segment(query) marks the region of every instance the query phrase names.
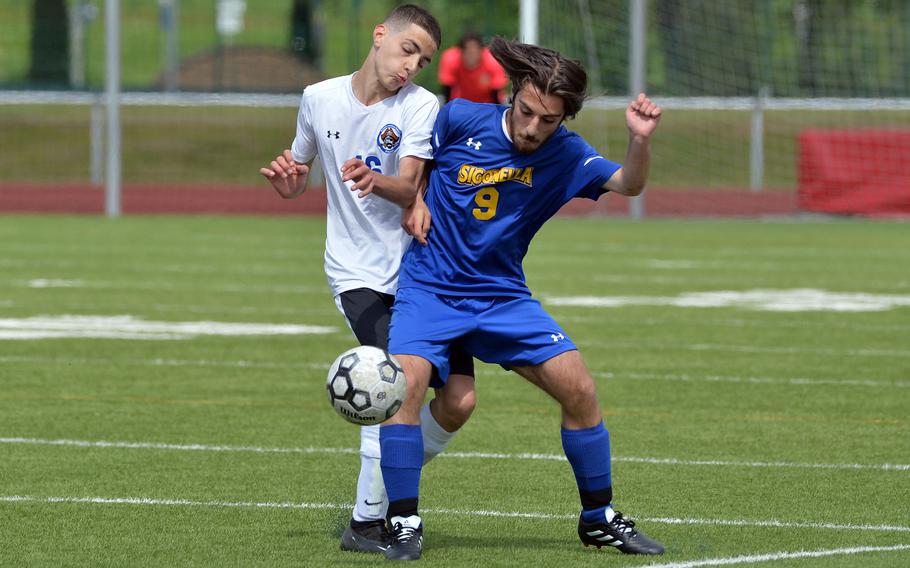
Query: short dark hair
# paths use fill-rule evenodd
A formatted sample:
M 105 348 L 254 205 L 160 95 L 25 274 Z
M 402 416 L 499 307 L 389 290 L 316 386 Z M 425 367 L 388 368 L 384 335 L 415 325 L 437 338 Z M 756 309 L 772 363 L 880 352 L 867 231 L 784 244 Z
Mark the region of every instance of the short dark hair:
M 461 36 L 457 44 L 459 48 L 464 49 L 468 43 L 473 42 L 478 42 L 482 48 L 484 45 L 483 37 L 477 32 L 472 30 L 468 30 Z
M 395 8 L 385 19 L 384 23 L 392 27 L 399 28 L 403 28 L 410 24 L 414 24 L 426 31 L 433 40 L 438 48 L 441 43 L 441 29 L 439 23 L 431 13 L 422 7 L 411 4 L 404 4 Z
M 556 96 L 563 99 L 566 118 L 573 118 L 581 109 L 587 94 L 587 73 L 579 61 L 567 58 L 553 50 L 506 39 L 498 36 L 491 41 L 489 48 L 491 53 L 503 67 L 513 84 L 513 94 L 518 92 L 529 83 L 538 89 L 541 94 Z

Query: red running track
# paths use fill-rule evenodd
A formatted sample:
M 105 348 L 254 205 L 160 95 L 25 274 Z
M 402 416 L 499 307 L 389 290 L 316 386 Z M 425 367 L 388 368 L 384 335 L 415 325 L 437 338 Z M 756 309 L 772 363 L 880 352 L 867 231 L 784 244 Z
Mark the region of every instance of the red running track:
M 235 187 L 196 185 L 171 185 L 131 184 L 124 186 L 121 198 L 121 209 L 124 214 L 192 214 L 289 215 L 324 214 L 326 209 L 326 195 L 324 188 L 313 188 L 298 199 L 284 200 L 267 185 L 256 187 L 243 186 Z M 769 190 L 762 192 L 721 189 L 710 190 L 649 188 L 645 195 L 645 214 L 650 217 L 718 217 L 735 216 L 751 217 L 795 215 L 798 211 L 796 192 L 791 190 Z M 103 214 L 105 206 L 105 189 L 85 184 L 0 183 L 0 213 L 15 213 Z M 620 195 L 610 194 L 596 202 L 578 198 L 565 206 L 559 214 L 581 216 L 624 216 L 628 214 L 630 200 Z

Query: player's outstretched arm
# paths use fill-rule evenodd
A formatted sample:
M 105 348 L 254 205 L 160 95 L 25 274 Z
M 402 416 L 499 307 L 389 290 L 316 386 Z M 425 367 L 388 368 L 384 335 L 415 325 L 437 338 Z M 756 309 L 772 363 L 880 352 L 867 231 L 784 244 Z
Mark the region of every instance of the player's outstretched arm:
M 295 198 L 304 193 L 307 187 L 309 168 L 310 164 L 303 164 L 295 162 L 289 149 L 285 149 L 282 154 L 273 159 L 268 168 L 260 168 L 260 173 L 269 180 L 275 190 L 285 199 Z
M 662 109 L 648 98 L 645 94 L 641 93 L 626 109 L 626 119 L 629 132 L 629 144 L 626 157 L 621 168 L 605 183 L 604 188 L 628 196 L 636 196 L 642 193 L 648 178 L 650 166 L 650 139 L 658 124 L 662 115 Z
M 350 191 L 359 191 L 358 197 L 362 198 L 373 193 L 405 209 L 411 206 L 414 202 L 420 182 L 424 175 L 426 160 L 407 155 L 399 160 L 399 174 L 395 176 L 388 176 L 373 170 L 361 160 L 351 159 L 342 164 L 342 182 L 354 181 Z

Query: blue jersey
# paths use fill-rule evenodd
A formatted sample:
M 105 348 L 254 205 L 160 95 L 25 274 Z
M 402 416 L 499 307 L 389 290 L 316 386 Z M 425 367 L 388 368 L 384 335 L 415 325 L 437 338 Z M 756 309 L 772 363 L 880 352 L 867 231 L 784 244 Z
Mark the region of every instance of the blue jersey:
M 414 241 L 404 255 L 398 288 L 416 287 L 444 295 L 522 297 L 530 295 L 522 268 L 522 261 L 533 237 L 543 224 L 571 199 L 577 197 L 596 199 L 606 191 L 601 187 L 621 166 L 605 159 L 579 136 L 562 126 L 537 150 L 529 154 L 521 154 L 514 147 L 508 135 L 505 119 L 506 106 L 474 103 L 457 99 L 444 106 L 438 114 L 433 133 L 435 168 L 431 173 L 426 202 L 432 216 L 432 226 L 427 247 Z

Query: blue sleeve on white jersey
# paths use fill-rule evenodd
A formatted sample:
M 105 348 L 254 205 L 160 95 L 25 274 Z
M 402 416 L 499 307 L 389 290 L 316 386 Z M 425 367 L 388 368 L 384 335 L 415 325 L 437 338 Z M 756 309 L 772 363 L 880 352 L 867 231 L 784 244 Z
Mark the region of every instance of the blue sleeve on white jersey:
M 578 142 L 581 146 L 581 157 L 578 161 L 572 183 L 567 188 L 570 193 L 567 197 L 581 197 L 596 200 L 607 191 L 603 186 L 622 166 L 605 158 L 579 137 Z

